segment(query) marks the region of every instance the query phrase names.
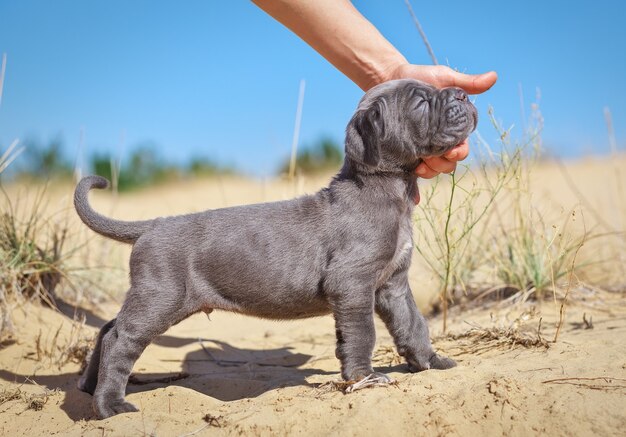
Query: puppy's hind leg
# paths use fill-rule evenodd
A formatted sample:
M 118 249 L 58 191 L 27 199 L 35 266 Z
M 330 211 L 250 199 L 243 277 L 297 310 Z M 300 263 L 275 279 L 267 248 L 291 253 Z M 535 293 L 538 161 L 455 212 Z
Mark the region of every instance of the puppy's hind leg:
M 163 333 L 172 325 L 173 321 L 181 319 L 188 314 L 182 315 L 185 310 L 185 299 L 177 300 L 176 293 L 169 294 L 165 300 L 163 294 L 154 289 L 143 289 L 131 288 L 114 325 L 104 336 L 102 340 L 100 366 L 93 401 L 94 410 L 100 418 L 106 418 L 120 413 L 138 411 L 136 407 L 130 403 L 125 401 L 125 389 L 134 364 L 144 350 L 155 337 Z
M 77 384 L 78 389 L 93 395 L 97 385 L 99 368 L 101 356 L 102 341 L 104 336 L 109 332 L 111 328 L 115 325 L 116 319 L 113 319 L 105 324 L 101 329 L 98 335 L 94 349 L 89 360 L 88 364 L 80 378 Z
M 407 360 L 410 371 L 415 372 L 430 369 L 446 369 L 456 366 L 455 361 L 446 357 L 442 357 L 435 353 L 430 342 L 428 326 L 426 321 L 417 308 L 409 285 L 406 271 L 402 271 L 395 274 L 376 294 L 376 311 L 386 325 L 395 342 L 399 354 Z

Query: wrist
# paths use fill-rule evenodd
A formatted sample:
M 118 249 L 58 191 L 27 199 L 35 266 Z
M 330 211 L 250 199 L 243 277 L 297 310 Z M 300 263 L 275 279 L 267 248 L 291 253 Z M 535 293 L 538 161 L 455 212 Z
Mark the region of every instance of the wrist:
M 388 58 L 381 61 L 377 64 L 370 65 L 370 72 L 368 75 L 368 81 L 364 83 L 361 87 L 366 91 L 375 86 L 380 84 L 398 78 L 398 71 L 402 69 L 405 66 L 409 65 L 408 61 L 399 53 L 397 52 L 390 55 Z

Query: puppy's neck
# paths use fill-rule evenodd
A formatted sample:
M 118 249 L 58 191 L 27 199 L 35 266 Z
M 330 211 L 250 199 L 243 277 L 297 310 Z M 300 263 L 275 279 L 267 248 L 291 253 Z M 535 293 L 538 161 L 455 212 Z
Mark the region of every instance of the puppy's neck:
M 361 191 L 366 192 L 374 199 L 397 202 L 412 209 L 419 199 L 419 193 L 417 185 L 417 177 L 415 173 L 415 167 L 404 169 L 373 169 L 362 165 L 346 157 L 344 164 L 338 175 L 334 178 L 333 183 L 339 183 L 344 182 L 353 184 Z

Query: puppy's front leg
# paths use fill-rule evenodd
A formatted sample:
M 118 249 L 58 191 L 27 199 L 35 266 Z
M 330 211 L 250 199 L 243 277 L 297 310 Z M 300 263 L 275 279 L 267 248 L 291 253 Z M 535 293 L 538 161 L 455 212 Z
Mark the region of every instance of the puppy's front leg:
M 376 311 L 386 325 L 395 342 L 399 354 L 405 358 L 409 365 L 409 370 L 413 372 L 430 369 L 446 369 L 456 366 L 455 361 L 438 355 L 434 352 L 431 344 L 426 320 L 418 310 L 408 283 L 407 271 L 400 271 L 393 276 L 386 285 L 376 292 Z
M 374 311 L 374 292 L 368 293 L 353 288 L 340 296 L 336 296 L 332 299 L 333 313 L 335 319 L 337 340 L 336 349 L 336 357 L 340 360 L 342 377 L 347 381 L 358 381 L 369 376 L 376 378 L 381 382 L 388 383 L 393 380 L 383 374 L 374 372 L 371 363 L 372 355 L 375 342 Z

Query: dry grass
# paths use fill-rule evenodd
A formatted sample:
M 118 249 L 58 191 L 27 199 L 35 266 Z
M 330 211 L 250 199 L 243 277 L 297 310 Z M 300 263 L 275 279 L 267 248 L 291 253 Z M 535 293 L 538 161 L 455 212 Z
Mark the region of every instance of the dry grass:
M 453 355 L 470 354 L 478 355 L 493 350 L 510 350 L 515 348 L 538 349 L 547 350 L 550 346 L 550 342 L 541 335 L 542 319 L 539 320 L 537 326 L 533 328 L 528 325 L 528 321 L 536 316 L 535 310 L 524 312 L 506 327 L 498 326 L 485 327 L 473 326 L 468 330 L 461 332 L 449 332 L 432 338 L 433 344 L 439 344 L 446 343 L 445 352 Z M 404 358 L 399 355 L 392 345 L 381 345 L 374 352 L 372 361 L 377 365 L 390 367 L 395 365 L 399 365 L 405 362 Z M 446 342 L 454 342 L 449 344 Z
M 385 387 L 390 386 L 397 387 L 397 381 L 393 380 L 390 382 L 383 381 L 378 377 L 372 374 L 358 381 L 354 381 L 334 380 L 321 384 L 316 388 L 321 392 L 326 392 L 339 391 L 345 394 L 347 394 L 367 388 L 376 387 Z
M 508 328 L 492 327 L 488 328 L 476 327 L 461 333 L 448 333 L 444 336 L 433 339 L 434 342 L 445 340 L 453 340 L 457 342 L 453 348 L 465 354 L 481 354 L 494 349 L 504 349 L 509 350 L 517 347 L 547 349 L 550 347 L 550 343 L 541 336 L 539 326 L 537 332 L 533 335 L 513 327 Z
M 4 172 L 13 161 L 24 151 L 24 147 L 17 148 L 19 142 L 16 138 L 11 144 L 3 154 L 0 158 L 0 176 Z
M 378 364 L 376 365 L 390 366 L 403 364 L 405 362 L 404 358 L 399 355 L 396 351 L 395 347 L 388 345 L 382 345 L 375 350 L 372 359 L 373 363 Z
M 61 280 L 63 268 L 62 261 L 62 252 L 68 229 L 53 227 L 44 229 L 48 224 L 39 211 L 43 197 L 43 189 L 29 210 L 21 215 L 20 205 L 14 205 L 8 195 L 3 191 L 5 199 L 0 210 L 0 264 L 1 268 L 0 291 L 0 307 L 2 311 L 0 327 L 0 335 L 12 331 L 11 313 L 15 306 L 22 305 L 29 300 L 41 300 L 51 304 L 54 299 L 55 288 Z
M 439 280 L 440 299 L 442 303 L 444 330 L 446 329 L 447 308 L 454 291 L 459 289 L 466 293 L 473 284 L 476 271 L 483 267 L 485 259 L 477 254 L 485 254 L 485 243 L 488 239 L 489 224 L 492 219 L 495 204 L 503 194 L 522 166 L 523 149 L 517 148 L 510 152 L 505 147 L 500 154 L 494 154 L 486 143 L 477 168 L 460 164 L 459 169 L 450 175 L 449 183 L 444 182 L 447 175 L 438 176 L 424 191 L 422 203 L 415 220 L 417 232 L 416 248 L 422 259 Z
M 53 365 L 60 369 L 60 368 L 69 363 L 81 364 L 80 374 L 85 367 L 88 361 L 89 354 L 95 345 L 96 336 L 92 334 L 87 334 L 85 327 L 85 317 L 80 320 L 74 320 L 70 321 L 70 330 L 68 335 L 61 335 L 66 322 L 62 322 L 55 331 L 48 331 L 44 334 L 41 328 L 35 341 L 36 348 L 36 352 L 29 354 L 29 358 L 35 359 L 45 365 L 51 366 Z
M 602 377 L 578 377 L 560 378 L 542 381 L 545 384 L 558 384 L 571 385 L 596 390 L 610 391 L 614 390 L 617 391 L 626 391 L 626 379 L 622 378 L 608 377 L 604 376 Z
M 564 302 L 579 282 L 578 277 L 608 261 L 597 256 L 598 249 L 606 251 L 606 247 L 620 247 L 625 232 L 606 232 L 596 226 L 588 227 L 586 217 L 591 214 L 578 198 L 570 208 L 553 208 L 554 200 L 540 201 L 534 188 L 536 170 L 546 162 L 541 159 L 542 146 L 541 133 L 543 122 L 538 106 L 534 104 L 532 122 L 520 140 L 513 140 L 510 129 L 504 129 L 490 111 L 491 121 L 499 138 L 498 153 L 477 133 L 478 143 L 473 150 L 480 151 L 478 161 L 474 166 L 461 166 L 452 176 L 442 175 L 426 188 L 422 203 L 416 216 L 416 248 L 423 262 L 439 281 L 439 302 L 434 305 L 436 311 L 443 312 L 443 328 L 445 333 L 449 305 L 476 300 L 483 304 L 487 301 L 504 302 L 508 305 L 523 303 L 530 299 L 553 299 L 556 313 L 564 311 Z M 620 207 L 626 210 L 626 198 Z M 583 246 L 590 246 L 590 250 L 584 250 Z
M 43 302 L 53 308 L 60 284 L 65 292 L 65 297 L 79 296 L 82 267 L 74 268 L 70 261 L 85 244 L 68 244 L 70 237 L 70 222 L 67 214 L 47 214 L 45 205 L 46 187 L 39 189 L 30 203 L 21 200 L 29 196 L 13 198 L 3 189 L 1 194 L 4 198 L 0 210 L 0 337 L 12 334 L 14 329 L 11 314 L 17 308 L 32 302 Z
M 24 411 L 28 410 L 41 411 L 49 399 L 49 397 L 56 391 L 42 388 L 43 392 L 38 394 L 22 391 L 21 386 L 11 388 L 3 388 L 0 392 L 0 406 L 17 400 L 25 406 Z
M 93 284 L 94 272 L 88 267 L 83 267 L 88 250 L 87 239 L 80 231 L 73 227 L 72 210 L 68 206 L 52 211 L 49 205 L 50 201 L 48 184 L 38 185 L 31 182 L 29 187 L 22 187 L 20 183 L 0 186 L 0 340 L 15 333 L 15 328 L 12 319 L 12 313 L 17 309 L 31 303 L 43 303 L 51 307 L 56 307 L 56 298 L 60 296 L 69 303 L 76 303 L 95 294 L 85 290 L 98 290 Z M 0 174 L 24 149 L 18 149 L 16 140 L 0 159 Z

